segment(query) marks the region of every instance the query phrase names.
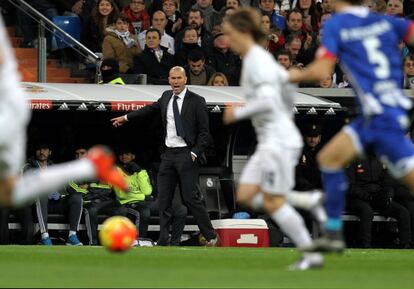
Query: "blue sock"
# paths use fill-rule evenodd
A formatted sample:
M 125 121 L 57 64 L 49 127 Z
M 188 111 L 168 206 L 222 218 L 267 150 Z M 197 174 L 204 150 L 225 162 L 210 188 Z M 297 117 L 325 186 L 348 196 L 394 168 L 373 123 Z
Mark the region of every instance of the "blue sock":
M 328 216 L 328 220 L 325 225 L 325 229 L 333 231 L 338 231 L 342 229 L 342 224 L 341 215 L 344 208 L 345 200 L 345 195 L 348 189 L 348 183 L 347 178 L 343 169 L 332 170 L 326 169 L 322 169 L 322 178 L 324 189 L 326 193 L 326 211 Z

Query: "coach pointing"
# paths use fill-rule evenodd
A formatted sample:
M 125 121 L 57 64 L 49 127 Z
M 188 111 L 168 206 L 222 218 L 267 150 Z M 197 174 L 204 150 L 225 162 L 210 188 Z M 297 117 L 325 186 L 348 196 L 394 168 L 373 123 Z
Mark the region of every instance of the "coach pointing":
M 160 215 L 160 245 L 166 245 L 168 237 L 165 232 L 168 232 L 169 220 L 168 211 L 171 207 L 175 188 L 179 183 L 184 202 L 190 210 L 196 221 L 201 232 L 208 241 L 206 246 L 215 246 L 218 240 L 206 210 L 203 204 L 196 194 L 196 187 L 198 180 L 198 166 L 196 160 L 203 152 L 208 145 L 209 135 L 209 126 L 208 115 L 204 98 L 188 90 L 186 86 L 187 80 L 185 70 L 178 66 L 172 68 L 169 73 L 169 83 L 172 89 L 165 91 L 158 101 L 141 109 L 111 120 L 116 128 L 128 122 L 140 121 L 149 117 L 161 117 L 164 129 L 166 151 L 161 155 L 161 163 L 158 175 L 159 205 Z

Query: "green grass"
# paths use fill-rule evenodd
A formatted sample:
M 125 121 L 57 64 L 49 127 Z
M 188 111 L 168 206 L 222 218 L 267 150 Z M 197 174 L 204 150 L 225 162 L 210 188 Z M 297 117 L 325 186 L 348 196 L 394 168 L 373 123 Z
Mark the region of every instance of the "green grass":
M 343 288 L 376 288 L 414 288 L 414 251 L 408 250 L 349 250 L 342 256 L 327 256 L 325 269 L 303 272 L 288 272 L 285 268 L 299 257 L 294 249 L 195 248 L 161 248 L 136 248 L 126 253 L 118 254 L 108 252 L 100 247 L 49 247 L 33 246 L 29 247 L 15 246 L 1 246 L 0 251 L 0 287 L 105 287 L 120 288 L 124 287 L 209 288 Z

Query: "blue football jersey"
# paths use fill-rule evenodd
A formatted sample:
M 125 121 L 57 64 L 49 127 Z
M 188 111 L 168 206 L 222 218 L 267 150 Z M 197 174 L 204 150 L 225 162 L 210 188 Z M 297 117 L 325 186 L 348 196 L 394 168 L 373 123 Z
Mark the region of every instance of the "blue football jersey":
M 400 18 L 372 13 L 365 7 L 352 7 L 345 11 L 334 15 L 323 26 L 321 46 L 318 52 L 318 57 L 330 57 L 339 60 L 342 67 L 352 83 L 357 95 L 358 100 L 364 115 L 382 114 L 387 107 L 400 108 L 407 110 L 411 108 L 411 101 L 403 95 L 401 88 L 403 80 L 403 68 L 399 44 L 411 33 L 414 28 L 413 22 Z

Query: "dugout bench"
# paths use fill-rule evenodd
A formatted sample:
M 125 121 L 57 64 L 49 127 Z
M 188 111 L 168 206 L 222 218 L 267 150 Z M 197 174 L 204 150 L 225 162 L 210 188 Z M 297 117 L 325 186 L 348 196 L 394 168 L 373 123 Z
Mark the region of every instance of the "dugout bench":
M 202 200 L 204 202 L 211 219 L 219 219 L 228 218 L 235 211 L 235 190 L 233 180 L 222 176 L 225 175 L 221 167 L 200 167 L 199 172 L 199 178 L 198 191 Z M 53 231 L 60 231 L 69 230 L 69 225 L 65 216 L 61 214 L 48 214 L 48 230 Z M 188 214 L 186 221 L 184 232 L 195 232 L 199 231 L 198 227 L 193 216 Z M 159 232 L 160 228 L 159 223 L 159 216 L 151 216 L 150 218 L 148 232 Z M 9 229 L 13 230 L 17 230 L 21 228 L 19 221 L 14 215 L 10 215 L 9 220 Z M 86 227 L 84 221 L 85 212 L 83 213 L 79 227 L 79 231 L 85 231 Z M 99 223 L 98 230 L 99 230 L 103 222 L 110 216 L 102 215 L 98 216 Z M 35 225 L 34 233 L 36 234 L 39 230 L 36 213 L 34 212 L 33 220 Z M 156 183 L 153 182 L 153 186 L 156 187 Z

